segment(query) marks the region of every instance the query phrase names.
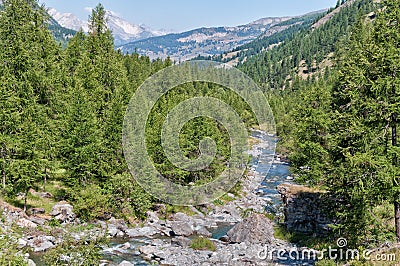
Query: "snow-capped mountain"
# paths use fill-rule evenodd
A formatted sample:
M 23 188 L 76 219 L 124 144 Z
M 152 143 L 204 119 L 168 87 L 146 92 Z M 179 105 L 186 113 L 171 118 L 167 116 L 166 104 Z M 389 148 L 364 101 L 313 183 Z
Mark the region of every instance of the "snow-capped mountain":
M 170 33 L 170 32 L 163 30 L 153 30 L 145 25 L 136 25 L 129 22 L 121 18 L 115 13 L 111 11 L 107 11 L 106 15 L 108 22 L 108 26 L 111 30 L 115 40 L 115 45 L 122 45 L 131 42 L 151 37 L 160 36 Z M 87 22 L 80 19 L 73 14 L 69 13 L 61 13 L 51 7 L 48 12 L 60 25 L 66 28 L 77 30 L 83 29 L 83 31 L 87 32 L 89 27 Z
M 56 10 L 57 9 L 51 8 L 48 11 L 49 15 L 53 17 L 60 25 L 66 28 L 72 29 L 76 31 L 78 31 L 81 29 L 86 32 L 88 31 L 88 23 L 80 19 L 73 14 L 71 13 L 61 13 Z

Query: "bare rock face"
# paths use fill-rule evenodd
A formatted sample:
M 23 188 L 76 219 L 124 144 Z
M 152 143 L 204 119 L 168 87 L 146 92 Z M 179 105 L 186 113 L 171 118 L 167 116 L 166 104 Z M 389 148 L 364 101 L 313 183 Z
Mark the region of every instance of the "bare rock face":
M 60 202 L 54 205 L 50 214 L 52 216 L 56 219 L 62 223 L 74 223 L 76 218 L 76 216 L 73 212 L 73 206 L 65 202 Z
M 288 231 L 297 232 L 322 236 L 326 235 L 330 230 L 329 225 L 335 223 L 335 219 L 330 217 L 329 213 L 334 207 L 334 199 L 332 199 L 323 191 L 314 190 L 304 186 L 289 184 L 282 184 L 277 187 L 277 189 L 281 196 L 284 208 L 285 226 Z
M 236 225 L 230 230 L 228 231 L 227 235 L 230 241 L 236 243 L 240 243 L 244 242 L 250 244 L 259 244 L 272 243 L 274 239 L 274 235 L 273 224 L 268 218 L 261 214 L 253 214 L 252 216 L 245 219 L 241 222 Z

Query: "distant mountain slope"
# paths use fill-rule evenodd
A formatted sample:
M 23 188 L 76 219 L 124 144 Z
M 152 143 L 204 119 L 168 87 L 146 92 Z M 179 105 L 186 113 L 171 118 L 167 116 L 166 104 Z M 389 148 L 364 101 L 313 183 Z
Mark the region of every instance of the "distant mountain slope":
M 277 24 L 273 26 L 256 39 L 248 43 L 238 47 L 232 50 L 216 56 L 212 57 L 212 60 L 216 61 L 220 61 L 228 64 L 234 66 L 247 60 L 248 57 L 259 54 L 261 52 L 274 47 L 289 39 L 293 38 L 294 35 L 305 29 L 309 29 L 313 23 L 324 15 L 328 10 L 321 10 L 315 12 L 309 13 Z
M 285 89 L 291 84 L 296 83 L 296 79 L 306 79 L 311 78 L 318 74 L 324 73 L 327 68 L 332 65 L 331 58 L 335 52 L 335 48 L 339 41 L 344 38 L 349 34 L 352 27 L 358 19 L 360 14 L 369 14 L 374 8 L 373 0 L 348 0 L 342 7 L 335 9 L 330 9 L 322 18 L 303 29 L 293 34 L 277 46 L 272 49 L 266 49 L 271 46 L 270 38 L 259 39 L 240 48 L 245 53 L 250 50 L 259 51 L 254 54 L 250 54 L 246 57 L 240 57 L 238 67 L 243 71 L 249 75 L 266 89 Z M 272 38 L 277 37 L 272 34 Z
M 155 36 L 159 36 L 171 33 L 165 30 L 153 30 L 145 25 L 136 25 L 129 22 L 121 18 L 115 13 L 111 11 L 107 11 L 106 16 L 108 20 L 108 26 L 112 32 L 114 39 L 116 45 L 120 45 L 125 44 L 130 42 L 147 38 Z M 64 27 L 72 29 L 77 31 L 81 29 L 87 33 L 89 28 L 88 22 L 80 19 L 73 14 L 69 13 L 59 13 L 55 8 L 50 8 L 49 13 L 58 23 Z
M 174 34 L 170 34 L 163 36 L 150 38 L 123 45 L 117 48 L 122 51 L 130 53 L 136 51 L 141 54 L 147 55 L 151 58 L 165 58 L 168 56 L 177 61 L 190 59 L 199 55 L 204 56 L 211 56 L 227 51 L 256 39 L 259 35 L 267 32 L 272 27 L 278 24 L 292 19 L 294 17 L 277 17 L 275 18 L 265 18 L 252 22 L 248 24 L 235 27 L 223 27 L 201 28 L 181 33 Z

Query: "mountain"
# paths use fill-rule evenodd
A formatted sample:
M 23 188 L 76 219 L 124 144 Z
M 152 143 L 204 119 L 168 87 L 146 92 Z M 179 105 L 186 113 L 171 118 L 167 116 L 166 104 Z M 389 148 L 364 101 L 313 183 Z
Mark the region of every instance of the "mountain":
M 267 38 L 260 38 L 241 47 L 237 48 L 236 54 L 229 58 L 225 55 L 220 56 L 222 62 L 226 62 L 235 58 L 237 67 L 247 74 L 262 86 L 265 90 L 276 89 L 286 89 L 295 84 L 297 87 L 299 79 L 306 80 L 316 78 L 320 75 L 326 74 L 334 63 L 332 59 L 338 46 L 344 38 L 348 37 L 351 33 L 352 28 L 360 18 L 360 14 L 370 14 L 374 9 L 374 2 L 371 0 L 348 0 L 337 8 L 331 8 L 326 12 L 319 15 L 319 19 L 308 21 L 302 28 L 291 32 L 287 32 L 283 31 L 279 34 L 273 35 Z M 284 38 L 278 38 L 281 34 L 285 34 Z M 289 31 L 295 27 L 286 29 Z
M 272 17 L 257 20 L 248 24 L 234 27 L 220 27 L 202 28 L 180 33 L 169 34 L 162 36 L 145 39 L 122 45 L 117 48 L 124 52 L 131 53 L 135 51 L 141 54 L 145 54 L 151 58 L 165 58 L 168 56 L 172 59 L 177 61 L 190 59 L 199 55 L 204 56 L 211 56 L 222 52 L 227 51 L 256 39 L 259 35 L 266 32 L 273 26 L 288 20 L 292 19 L 292 17 Z
M 273 26 L 265 32 L 260 35 L 257 39 L 243 45 L 237 47 L 230 51 L 226 51 L 220 55 L 216 55 L 211 58 L 212 60 L 226 63 L 232 66 L 235 66 L 246 61 L 248 57 L 256 55 L 260 53 L 278 46 L 284 42 L 289 40 L 296 34 L 313 26 L 316 21 L 320 21 L 324 14 L 326 14 L 328 10 L 320 10 L 284 21 Z
M 108 20 L 108 26 L 112 32 L 115 40 L 115 45 L 121 45 L 135 41 L 151 37 L 163 35 L 170 33 L 169 31 L 163 30 L 153 30 L 145 25 L 136 25 L 129 22 L 121 18 L 115 13 L 111 11 L 107 11 L 106 15 Z M 80 19 L 73 14 L 69 13 L 59 13 L 55 8 L 50 8 L 48 12 L 59 24 L 66 28 L 69 28 L 77 31 L 81 29 L 87 33 L 89 28 L 88 22 Z
M 265 38 L 272 36 L 280 36 L 281 42 L 290 34 L 303 28 L 310 25 L 319 16 L 326 12 L 326 10 L 322 10 L 300 16 L 292 17 L 269 17 L 260 19 L 247 24 L 234 27 L 224 27 L 202 28 L 180 33 L 170 34 L 158 37 L 155 37 L 137 41 L 117 47 L 123 52 L 131 53 L 135 51 L 141 54 L 145 54 L 151 58 L 165 58 L 168 56 L 172 59 L 178 61 L 188 60 L 196 57 L 201 58 L 214 58 L 224 52 L 233 50 L 255 40 Z M 283 34 L 277 35 L 277 33 L 285 32 Z

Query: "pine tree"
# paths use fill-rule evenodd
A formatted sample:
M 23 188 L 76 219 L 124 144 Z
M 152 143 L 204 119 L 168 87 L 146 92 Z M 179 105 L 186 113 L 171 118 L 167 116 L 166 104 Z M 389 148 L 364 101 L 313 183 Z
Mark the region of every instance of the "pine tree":
M 46 174 L 48 166 L 48 160 L 51 156 L 46 148 L 48 143 L 49 116 L 52 112 L 54 89 L 54 75 L 58 53 L 58 47 L 46 26 L 47 12 L 33 0 L 3 0 L 4 9 L 0 14 L 0 55 L 1 65 L 0 69 L 1 83 L 1 111 L 2 125 L 0 133 L 3 187 L 8 184 L 7 191 L 15 195 L 21 191 L 24 195 L 26 208 L 26 200 L 29 189 Z

